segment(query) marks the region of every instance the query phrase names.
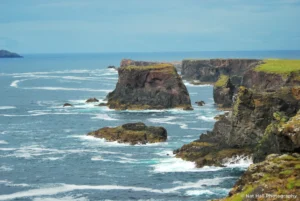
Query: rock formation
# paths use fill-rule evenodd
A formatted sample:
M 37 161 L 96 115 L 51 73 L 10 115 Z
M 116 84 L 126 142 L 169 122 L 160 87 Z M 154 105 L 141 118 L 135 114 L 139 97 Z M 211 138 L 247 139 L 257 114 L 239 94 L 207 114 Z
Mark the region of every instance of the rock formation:
M 22 58 L 22 56 L 21 56 L 16 53 L 10 52 L 6 50 L 0 50 L 0 58 Z
M 177 72 L 174 66 L 170 64 L 166 64 L 144 65 L 144 63 L 139 63 L 140 66 L 128 66 L 128 61 L 122 60 L 121 66 L 118 70 L 119 78 L 118 82 L 114 91 L 108 94 L 107 99 L 109 108 L 122 110 L 129 109 L 133 110 L 138 109 L 155 109 L 174 108 L 191 109 L 191 103 L 188 91 Z
M 299 140 L 300 138 L 299 118 L 300 102 L 300 86 L 298 83 L 300 69 L 300 65 L 295 65 L 294 69 L 288 66 L 283 68 L 276 68 L 277 62 L 281 64 L 277 66 L 282 66 L 282 62 L 278 60 L 266 69 L 259 66 L 246 72 L 243 77 L 243 83 L 251 80 L 246 77 L 256 72 L 265 74 L 265 79 L 257 79 L 255 83 L 252 87 L 248 88 L 241 86 L 237 91 L 231 111 L 224 115 L 220 115 L 212 131 L 201 135 L 199 139 L 174 151 L 177 156 L 190 161 L 195 161 L 198 167 L 206 165 L 217 165 L 221 166 L 223 161 L 228 157 L 240 155 L 247 156 L 253 156 L 254 163 L 263 161 L 268 154 L 276 153 L 277 154 L 300 152 Z M 267 79 L 273 77 L 278 77 L 286 82 L 273 82 L 271 87 L 265 85 Z M 222 86 L 227 86 L 229 79 L 223 78 Z M 221 87 L 222 90 L 231 87 Z M 279 72 L 272 72 L 279 69 Z M 265 61 L 267 65 L 269 61 Z
M 66 103 L 62 106 L 65 107 L 73 107 L 73 105 L 69 103 Z
M 181 61 L 164 62 L 160 62 L 146 61 L 137 61 L 129 59 L 123 59 L 120 64 L 120 67 L 133 66 L 147 66 L 159 64 L 170 64 L 174 66 L 177 70 L 181 71 L 182 63 Z
M 205 102 L 201 100 L 202 101 L 198 101 L 194 103 L 197 104 L 199 106 L 204 106 L 205 104 Z
M 91 132 L 86 135 L 93 136 L 99 138 L 103 138 L 107 140 L 108 141 L 117 141 L 120 143 L 128 143 L 132 144 L 130 145 L 151 143 L 162 142 L 166 141 L 167 137 L 167 132 L 165 128 L 161 127 L 146 126 L 144 123 L 139 122 L 137 123 L 132 123 L 124 124 L 124 125 L 113 128 L 105 127 L 96 131 Z
M 233 85 L 229 76 L 223 75 L 221 75 L 217 82 L 214 85 L 213 95 L 215 103 L 218 104 L 219 107 L 224 108 L 228 108 L 232 106 L 233 100 L 233 96 L 235 92 L 235 86 Z
M 95 98 L 89 98 L 90 99 L 86 100 L 86 104 L 87 103 L 99 102 L 99 100 Z
M 217 81 L 220 75 L 228 75 L 229 77 L 234 76 L 242 76 L 247 71 L 255 67 L 262 62 L 261 60 L 251 59 L 218 59 L 202 60 L 198 60 L 186 59 L 188 60 L 183 60 L 182 65 L 182 70 L 181 72 L 183 79 L 192 80 L 198 80 L 201 82 L 209 82 L 213 83 Z
M 226 201 L 239 200 L 262 200 L 266 201 L 281 200 L 299 200 L 300 184 L 300 155 L 297 153 L 286 155 L 279 155 L 273 154 L 268 156 L 265 161 L 256 164 L 252 164 L 244 174 L 237 182 L 233 188 L 230 192 L 228 197 L 220 200 Z

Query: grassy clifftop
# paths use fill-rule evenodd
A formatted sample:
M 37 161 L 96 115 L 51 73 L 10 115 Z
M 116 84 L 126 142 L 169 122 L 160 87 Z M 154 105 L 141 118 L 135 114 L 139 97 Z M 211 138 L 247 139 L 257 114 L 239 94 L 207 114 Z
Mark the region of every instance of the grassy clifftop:
M 255 68 L 255 71 L 261 71 L 269 73 L 274 73 L 279 74 L 284 76 L 288 76 L 290 73 L 295 72 L 300 72 L 300 60 L 294 60 L 276 59 L 266 59 L 268 60 L 264 60 L 263 64 L 262 64 Z

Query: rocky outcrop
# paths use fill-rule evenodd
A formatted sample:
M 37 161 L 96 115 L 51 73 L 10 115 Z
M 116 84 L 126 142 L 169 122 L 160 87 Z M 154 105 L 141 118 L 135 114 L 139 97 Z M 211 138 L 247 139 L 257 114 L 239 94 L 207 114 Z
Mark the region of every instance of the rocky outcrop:
M 86 104 L 87 103 L 99 102 L 99 100 L 95 98 L 90 98 L 86 100 Z
M 144 123 L 139 122 L 137 123 L 132 123 L 124 124 L 124 125 L 113 128 L 105 127 L 96 131 L 91 132 L 86 135 L 93 136 L 99 138 L 103 138 L 107 140 L 108 141 L 116 141 L 120 143 L 128 143 L 132 144 L 130 145 L 151 143 L 162 142 L 166 141 L 167 137 L 167 132 L 165 128 L 161 127 L 146 126 Z
M 73 107 L 73 105 L 69 103 L 66 103 L 62 106 L 65 107 Z
M 199 106 L 204 106 L 205 104 L 205 102 L 201 100 L 202 101 L 198 101 L 194 103 L 197 104 Z
M 290 122 L 295 122 L 299 117 L 297 113 L 300 108 L 299 97 L 294 94 L 297 94 L 293 88 L 282 88 L 274 92 L 257 93 L 244 87 L 240 87 L 237 96 L 236 100 L 231 111 L 225 115 L 220 116 L 215 124 L 213 131 L 201 135 L 199 140 L 196 140 L 197 143 L 208 143 L 210 146 L 189 146 L 188 150 L 186 145 L 175 151 L 177 156 L 191 161 L 195 161 L 199 167 L 207 164 L 216 165 L 220 165 L 223 159 L 232 155 L 253 155 L 255 162 L 259 162 L 265 159 L 266 155 L 273 153 L 299 152 L 299 148 L 298 144 L 299 134 L 297 125 Z M 217 154 L 230 148 L 230 155 Z M 215 154 L 219 157 L 211 157 L 211 154 Z M 289 125 L 293 125 L 291 130 Z M 194 156 L 189 158 L 189 155 Z M 208 159 L 214 159 L 212 161 Z
M 214 85 L 213 95 L 215 103 L 218 104 L 219 107 L 224 108 L 228 108 L 232 106 L 233 100 L 233 96 L 235 92 L 235 86 L 233 85 L 229 76 L 223 75 L 221 75 L 218 80 Z
M 0 50 L 0 58 L 22 58 L 22 56 L 21 56 L 16 53 L 10 52 L 6 50 Z
M 239 200 L 255 201 L 260 200 L 268 201 L 281 200 L 299 200 L 300 184 L 300 155 L 297 153 L 286 155 L 279 155 L 273 154 L 268 156 L 265 161 L 256 164 L 252 164 L 239 180 L 238 180 L 233 188 L 230 192 L 228 197 L 220 200 L 226 201 Z
M 122 110 L 129 109 L 133 110 L 140 109 L 155 109 L 174 108 L 191 109 L 191 103 L 188 91 L 177 72 L 174 66 L 170 64 L 160 64 L 141 66 L 125 66 L 121 64 L 122 67 L 118 69 L 119 79 L 117 84 L 115 90 L 107 95 L 108 104 L 109 108 Z
M 228 75 L 229 77 L 234 76 L 242 76 L 247 71 L 255 67 L 262 62 L 261 60 L 251 59 L 211 59 L 209 60 L 183 60 L 182 65 L 182 69 L 181 74 L 183 77 L 183 79 L 192 80 L 198 80 L 202 82 L 209 82 L 213 83 L 217 81 L 220 75 Z

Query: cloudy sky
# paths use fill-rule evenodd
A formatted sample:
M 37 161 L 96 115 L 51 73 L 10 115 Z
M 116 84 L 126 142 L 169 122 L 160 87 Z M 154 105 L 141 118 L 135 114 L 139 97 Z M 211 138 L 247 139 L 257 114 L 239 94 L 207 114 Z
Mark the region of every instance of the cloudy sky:
M 300 0 L 182 0 L 74 0 L 0 0 L 0 49 L 6 49 L 22 53 L 57 53 L 102 52 L 153 52 L 176 51 L 200 51 L 255 50 L 291 50 L 300 49 Z

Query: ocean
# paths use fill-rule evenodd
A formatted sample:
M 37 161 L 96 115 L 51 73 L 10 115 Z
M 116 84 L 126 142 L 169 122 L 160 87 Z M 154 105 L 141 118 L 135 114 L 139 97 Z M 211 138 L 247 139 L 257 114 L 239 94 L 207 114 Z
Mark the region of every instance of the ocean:
M 0 200 L 55 201 L 134 200 L 207 200 L 225 197 L 244 170 L 252 163 L 250 159 L 242 159 L 223 168 L 217 167 L 206 167 L 197 169 L 192 162 L 184 161 L 174 156 L 172 151 L 194 140 L 198 139 L 200 134 L 212 129 L 215 122 L 214 117 L 223 112 L 216 109 L 213 99 L 213 87 L 209 85 L 202 85 L 194 86 L 185 81 L 195 110 L 191 111 L 175 110 L 114 111 L 105 107 L 99 107 L 84 102 L 89 98 L 94 97 L 103 102 L 108 92 L 114 89 L 118 79 L 117 71 L 106 67 L 110 65 L 118 66 L 122 58 L 152 61 L 179 61 L 186 58 L 283 58 L 296 59 L 300 58 L 300 51 L 247 51 L 243 52 L 210 52 L 142 53 L 63 54 L 25 55 L 23 59 L 0 59 L 0 66 Z M 168 134 L 168 142 L 133 146 L 86 136 L 88 132 L 107 126 L 117 126 L 129 122 L 143 122 L 148 125 L 161 126 L 166 127 Z M 198 108 L 194 101 L 204 100 L 206 105 Z M 72 103 L 74 107 L 63 108 L 63 103 Z

